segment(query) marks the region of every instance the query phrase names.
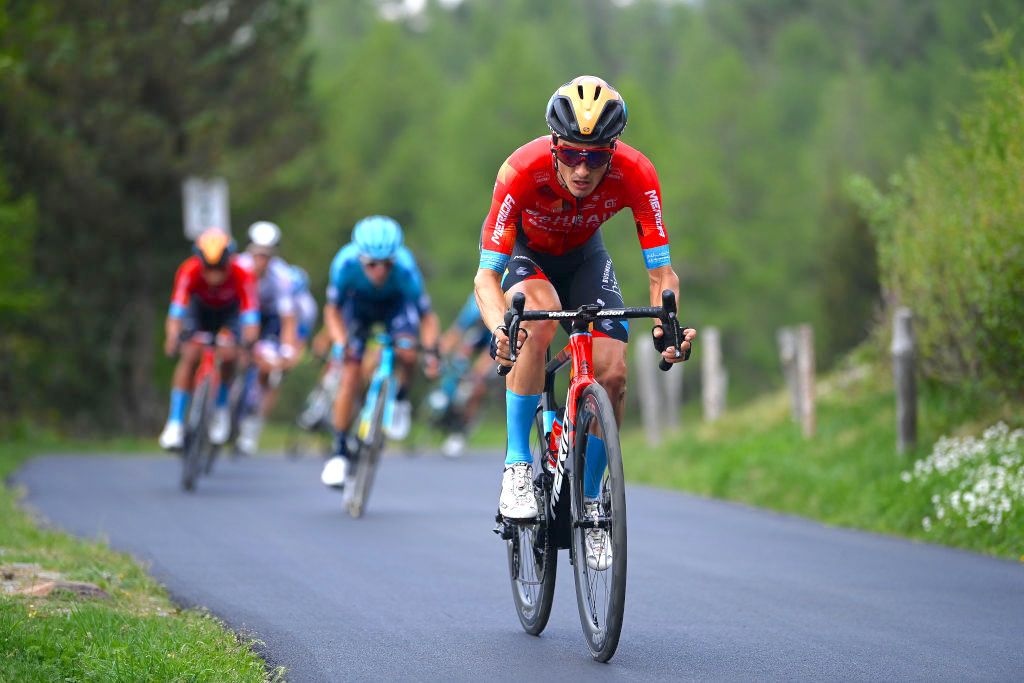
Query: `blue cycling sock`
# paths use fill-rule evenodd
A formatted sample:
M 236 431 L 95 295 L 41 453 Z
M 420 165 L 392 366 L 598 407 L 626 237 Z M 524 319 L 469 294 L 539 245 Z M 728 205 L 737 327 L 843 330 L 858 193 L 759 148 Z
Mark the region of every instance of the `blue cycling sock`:
M 348 457 L 347 448 L 347 430 L 335 430 L 333 454 L 335 456 Z
M 533 459 L 529 446 L 530 435 L 536 410 L 541 394 L 527 395 L 520 395 L 506 389 L 507 440 L 506 466 L 521 462 L 533 463 Z
M 170 409 L 168 421 L 177 422 L 183 422 L 186 410 L 190 397 L 190 393 L 184 390 L 173 388 L 171 394 Z
M 599 499 L 601 492 L 601 482 L 607 462 L 605 445 L 602 439 L 594 435 L 588 435 L 584 476 L 584 498 Z
M 221 382 L 218 388 L 215 404 L 217 408 L 222 408 L 226 406 L 228 402 L 229 392 L 230 388 L 229 384 L 225 382 Z

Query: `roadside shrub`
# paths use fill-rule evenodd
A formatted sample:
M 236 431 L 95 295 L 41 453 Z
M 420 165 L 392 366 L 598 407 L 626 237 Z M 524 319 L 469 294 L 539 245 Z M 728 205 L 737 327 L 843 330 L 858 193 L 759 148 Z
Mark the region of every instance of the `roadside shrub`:
M 1011 430 L 1005 423 L 1000 422 L 986 430 L 981 437 L 940 438 L 928 457 L 915 462 L 912 469 L 901 473 L 901 480 L 916 489 L 923 495 L 930 495 L 931 513 L 920 520 L 924 531 L 943 537 L 966 530 L 985 531 L 1004 536 L 1009 543 L 1020 543 L 1024 530 L 1024 429 Z M 1023 546 L 1015 551 L 1024 553 Z
M 850 192 L 868 217 L 877 236 L 881 278 L 889 298 L 913 310 L 923 372 L 946 382 L 977 381 L 1008 396 L 1024 396 L 1024 68 L 1009 57 L 1004 68 L 979 74 L 981 96 L 972 108 L 958 117 L 958 127 L 935 137 L 918 158 L 908 160 L 902 173 L 893 179 L 888 193 L 883 193 L 862 177 L 851 181 Z

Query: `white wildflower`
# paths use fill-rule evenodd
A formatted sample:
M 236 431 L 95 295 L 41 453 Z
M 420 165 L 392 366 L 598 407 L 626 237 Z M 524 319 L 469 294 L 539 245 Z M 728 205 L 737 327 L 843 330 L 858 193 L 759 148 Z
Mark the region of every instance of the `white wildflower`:
M 957 438 L 943 437 L 938 440 L 929 456 L 914 463 L 913 468 L 900 474 L 900 480 L 906 484 L 918 482 L 941 490 L 930 497 L 935 515 L 922 518 L 922 528 L 928 532 L 937 524 L 949 527 L 974 527 L 985 525 L 995 530 L 1016 510 L 1024 509 L 1024 429 L 1011 430 L 1005 423 L 1000 422 L 987 428 L 980 438 L 971 437 Z

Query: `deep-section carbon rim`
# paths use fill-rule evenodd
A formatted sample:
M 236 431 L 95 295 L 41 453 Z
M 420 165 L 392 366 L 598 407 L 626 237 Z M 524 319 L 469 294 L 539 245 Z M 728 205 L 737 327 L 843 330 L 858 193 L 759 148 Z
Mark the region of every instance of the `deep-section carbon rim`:
M 509 570 L 515 606 L 523 628 L 532 635 L 539 635 L 545 628 L 549 618 L 552 604 L 557 566 L 557 550 L 552 543 L 547 524 L 550 495 L 543 485 L 545 475 L 541 474 L 542 460 L 545 456 L 543 440 L 543 420 L 539 407 L 535 417 L 535 436 L 532 446 L 534 458 L 535 484 L 537 488 L 539 516 L 535 524 L 515 524 L 513 538 L 507 541 Z
M 582 628 L 592 654 L 598 661 L 606 662 L 614 655 L 620 636 L 624 609 L 626 577 L 626 517 L 623 472 L 617 425 L 610 401 L 601 385 L 594 384 L 585 388 L 578 405 L 570 481 L 572 515 L 573 519 L 572 542 L 577 599 Z M 612 551 L 612 563 L 606 570 L 590 569 L 586 557 L 586 528 L 577 525 L 583 518 L 583 493 L 586 452 L 590 435 L 602 437 L 608 463 L 601 481 L 602 524 L 606 526 Z

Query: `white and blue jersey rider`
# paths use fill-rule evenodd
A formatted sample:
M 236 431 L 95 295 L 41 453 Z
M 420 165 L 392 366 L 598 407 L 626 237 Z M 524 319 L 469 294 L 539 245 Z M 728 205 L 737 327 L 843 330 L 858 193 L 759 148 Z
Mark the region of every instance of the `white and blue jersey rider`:
M 352 410 L 361 382 L 360 368 L 370 328 L 380 322 L 394 341 L 398 381 L 397 400 L 390 425 L 385 425 L 389 438 L 401 439 L 407 436 L 411 422 L 411 406 L 408 400 L 408 390 L 418 356 L 417 345 L 426 351 L 426 374 L 435 378 L 438 371 L 437 349 L 440 327 L 424 285 L 423 278 L 412 254 L 403 244 L 402 228 L 394 219 L 384 216 L 370 216 L 359 221 L 354 228 L 351 242 L 340 249 L 331 265 L 324 316 L 324 321 L 332 340 L 332 353 L 345 364 L 334 407 L 335 440 L 333 454 L 324 467 L 321 480 L 329 486 L 342 487 L 349 465 L 347 433 L 353 419 Z

